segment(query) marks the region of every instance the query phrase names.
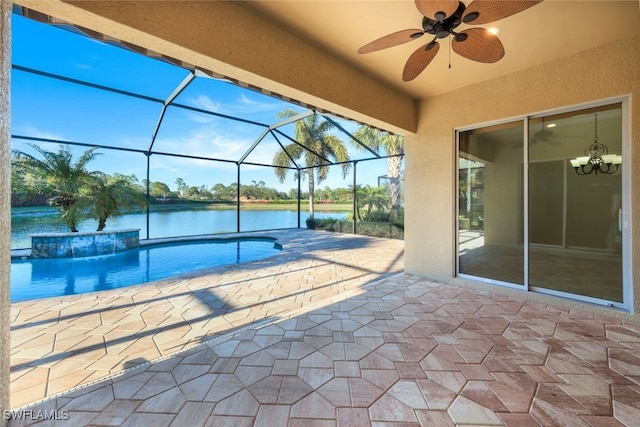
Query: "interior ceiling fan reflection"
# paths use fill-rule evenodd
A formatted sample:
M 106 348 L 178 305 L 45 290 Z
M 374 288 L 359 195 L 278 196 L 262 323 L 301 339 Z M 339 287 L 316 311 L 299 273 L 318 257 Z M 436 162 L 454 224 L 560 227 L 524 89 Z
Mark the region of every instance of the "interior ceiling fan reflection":
M 529 147 L 538 143 L 543 143 L 556 146 L 561 145 L 561 139 L 566 138 L 572 138 L 576 136 L 560 135 L 549 129 L 549 127 L 554 125 L 546 125 L 543 117 L 541 126 L 539 130 L 530 135 L 529 142 Z M 512 144 L 512 148 L 521 148 L 523 145 L 522 139 L 516 139 Z M 533 125 L 532 128 L 536 128 Z
M 422 29 L 408 29 L 389 34 L 364 45 L 357 52 L 361 54 L 369 53 L 403 44 L 428 34 L 435 36 L 430 42 L 416 50 L 408 59 L 403 70 L 403 81 L 407 82 L 413 80 L 426 68 L 436 55 L 439 49 L 438 39 L 443 39 L 452 36 L 451 47 L 457 54 L 474 61 L 486 63 L 493 63 L 499 61 L 505 53 L 502 43 L 496 35 L 484 28 L 470 28 L 460 31 L 455 31 L 462 23 L 472 25 L 487 24 L 507 17 L 523 11 L 541 2 L 543 0 L 474 0 L 467 7 L 463 2 L 456 0 L 415 0 L 415 4 L 419 12 L 423 15 L 422 22 Z

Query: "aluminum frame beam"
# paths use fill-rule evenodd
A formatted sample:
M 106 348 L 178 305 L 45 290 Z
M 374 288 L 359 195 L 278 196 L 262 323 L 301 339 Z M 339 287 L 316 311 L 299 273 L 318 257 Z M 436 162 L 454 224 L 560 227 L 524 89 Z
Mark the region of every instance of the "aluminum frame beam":
M 380 154 L 376 152 L 369 147 L 354 136 L 349 132 L 342 126 L 334 120 L 328 116 L 320 114 L 320 116 L 331 123 L 357 143 L 359 145 L 368 151 L 373 154 L 378 158 L 381 158 Z
M 316 114 L 314 111 L 310 110 L 309 111 L 302 113 L 299 114 L 295 116 L 285 119 L 269 126 L 270 129 L 273 130 L 291 123 L 293 123 L 299 120 L 301 120 L 314 114 Z
M 278 129 L 274 129 L 274 131 L 278 133 L 292 142 L 296 144 L 315 155 L 322 160 L 326 162 L 328 166 L 332 165 L 332 162 L 323 156 L 305 146 L 296 140 L 285 134 Z M 300 169 L 305 169 L 308 167 L 300 167 Z M 323 166 L 325 165 L 320 165 Z
M 73 78 L 59 75 L 14 64 L 11 66 L 15 70 L 29 73 L 41 76 L 84 86 L 132 97 L 158 103 L 163 103 L 164 100 L 157 98 L 119 89 L 114 88 Z
M 152 135 L 151 141 L 149 145 L 148 153 L 151 154 L 153 146 L 155 143 L 156 139 L 164 118 L 166 111 L 168 107 L 188 86 L 196 77 L 196 73 L 191 71 L 183 80 L 172 92 L 163 103 L 161 111 L 157 122 Z
M 295 169 L 300 170 L 299 166 L 294 159 L 285 148 L 277 136 L 276 133 L 271 130 L 270 131 L 270 132 L 282 150 L 287 156 L 293 164 L 295 167 Z
M 245 152 L 238 161 L 239 164 L 242 164 L 244 161 L 259 144 L 270 131 L 270 129 L 266 128 L 254 142 Z

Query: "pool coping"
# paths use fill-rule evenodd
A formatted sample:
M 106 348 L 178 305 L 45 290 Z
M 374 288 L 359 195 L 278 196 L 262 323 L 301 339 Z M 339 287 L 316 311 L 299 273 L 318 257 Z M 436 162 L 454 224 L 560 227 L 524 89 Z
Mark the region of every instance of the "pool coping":
M 232 241 L 241 238 L 268 239 L 277 242 L 277 238 L 268 235 L 260 236 L 254 236 L 255 233 L 264 233 L 277 232 L 289 230 L 298 230 L 298 228 L 291 228 L 287 229 L 276 229 L 255 231 L 251 231 L 228 233 L 221 233 L 201 235 L 186 236 L 166 237 L 143 239 L 139 239 L 139 246 L 159 244 L 205 240 L 223 240 Z M 20 258 L 27 258 L 31 257 L 32 248 L 11 249 L 11 259 Z M 132 229 L 108 230 L 102 233 L 128 231 Z M 62 235 L 77 235 L 74 233 L 59 233 Z M 49 235 L 53 233 L 38 234 L 41 235 Z

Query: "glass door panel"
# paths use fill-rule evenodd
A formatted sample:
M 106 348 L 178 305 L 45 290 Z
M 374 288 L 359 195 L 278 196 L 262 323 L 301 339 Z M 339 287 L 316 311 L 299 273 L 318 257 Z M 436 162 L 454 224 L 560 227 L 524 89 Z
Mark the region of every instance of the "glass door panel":
M 616 157 L 604 157 L 606 153 L 594 153 L 593 158 L 602 157 L 606 162 L 598 170 L 589 160 L 588 147 L 596 141 L 606 145 L 609 155 L 622 155 L 622 112 L 620 104 L 579 111 L 529 121 L 529 286 L 542 288 L 610 301 L 622 302 L 623 295 L 622 272 L 622 235 L 618 219 L 622 204 L 622 181 L 621 166 L 616 165 Z M 572 167 L 572 159 L 578 168 Z M 613 164 L 605 165 L 610 159 Z
M 547 161 L 530 162 L 529 167 L 529 240 L 531 244 L 562 247 L 564 240 L 564 201 L 565 191 L 564 187 L 566 162 L 562 160 L 551 160 Z
M 519 121 L 459 133 L 458 184 L 458 229 L 458 273 L 513 284 L 524 284 L 524 256 L 523 173 L 522 169 L 524 149 L 523 138 L 523 122 Z

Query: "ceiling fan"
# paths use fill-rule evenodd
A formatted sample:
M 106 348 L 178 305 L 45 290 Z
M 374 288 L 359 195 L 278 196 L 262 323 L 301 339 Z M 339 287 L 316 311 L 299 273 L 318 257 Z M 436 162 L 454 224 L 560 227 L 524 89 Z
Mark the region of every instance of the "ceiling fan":
M 546 128 L 543 120 L 542 129 L 534 133 L 533 137 L 530 141 L 530 145 L 539 142 L 543 142 L 548 143 L 552 145 L 560 145 L 561 142 L 557 139 L 559 136 L 554 133 L 553 131 Z
M 545 125 L 545 118 L 543 117 L 540 129 L 532 134 L 529 139 L 529 147 L 539 142 L 544 143 L 551 145 L 561 145 L 561 141 L 557 138 L 567 138 L 567 136 L 562 136 L 557 134 L 552 130 L 548 128 L 556 125 Z M 512 143 L 512 149 L 521 148 L 523 145 L 522 140 L 517 140 Z
M 476 61 L 486 63 L 495 63 L 504 56 L 504 48 L 499 38 L 488 30 L 483 28 L 471 28 L 458 32 L 454 30 L 462 24 L 487 24 L 523 11 L 541 2 L 542 0 L 474 0 L 467 6 L 459 0 L 415 0 L 415 4 L 419 12 L 423 15 L 422 24 L 422 29 L 408 29 L 392 33 L 375 40 L 361 47 L 357 52 L 361 54 L 373 52 L 406 43 L 421 37 L 426 34 L 430 34 L 434 36 L 433 40 L 416 50 L 408 59 L 403 70 L 403 81 L 407 82 L 416 78 L 429 64 L 436 55 L 439 49 L 438 39 L 443 39 L 449 36 L 453 36 L 452 47 L 455 52 L 464 57 Z

